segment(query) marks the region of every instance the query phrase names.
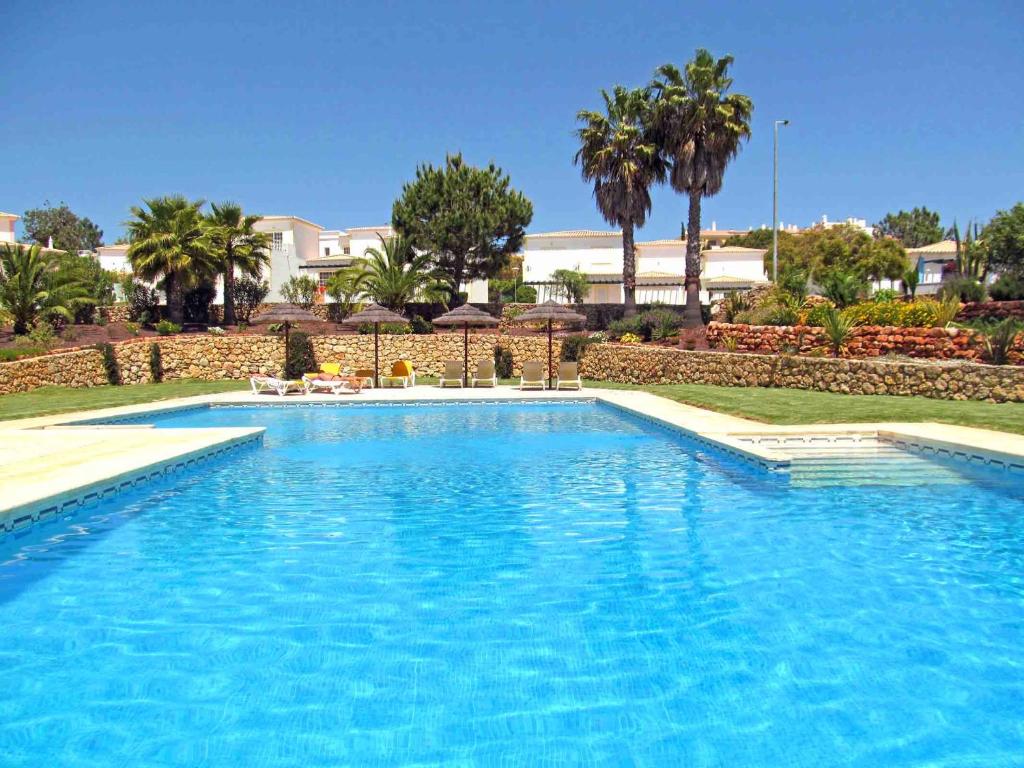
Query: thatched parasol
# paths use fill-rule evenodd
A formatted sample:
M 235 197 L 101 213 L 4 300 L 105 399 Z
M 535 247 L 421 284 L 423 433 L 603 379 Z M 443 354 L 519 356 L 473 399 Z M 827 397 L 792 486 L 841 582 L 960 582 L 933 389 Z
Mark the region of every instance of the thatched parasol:
M 300 322 L 321 322 L 320 318 L 311 312 L 291 303 L 284 303 L 275 305 L 252 318 L 251 322 L 255 324 L 270 324 L 279 323 L 283 325 L 285 333 L 285 365 L 287 368 L 287 356 L 290 328 L 292 324 Z
M 379 327 L 381 323 L 407 323 L 408 321 L 405 317 L 377 304 L 372 304 L 367 308 L 344 319 L 341 324 L 348 326 L 357 326 L 366 323 L 374 323 L 374 345 L 375 349 L 374 362 L 374 386 L 379 385 Z
M 551 387 L 553 376 L 552 331 L 552 323 L 562 323 L 576 325 L 586 322 L 587 316 L 575 312 L 563 305 L 558 304 L 552 300 L 549 300 L 521 314 L 515 318 L 515 322 L 538 322 L 547 321 L 548 349 L 548 386 Z
M 467 303 L 436 318 L 432 321 L 434 325 L 449 326 L 463 326 L 464 330 L 464 385 L 468 386 L 468 330 L 470 326 L 477 327 L 495 326 L 499 324 L 498 319 L 487 313 Z

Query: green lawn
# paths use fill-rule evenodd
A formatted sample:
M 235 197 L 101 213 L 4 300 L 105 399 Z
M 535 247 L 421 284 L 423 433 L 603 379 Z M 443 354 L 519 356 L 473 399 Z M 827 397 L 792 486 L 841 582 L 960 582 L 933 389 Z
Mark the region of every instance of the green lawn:
M 602 382 L 588 382 L 589 386 L 611 388 L 640 389 L 680 402 L 773 424 L 805 424 L 851 422 L 912 422 L 933 421 L 1024 434 L 1024 404 L 942 400 L 918 397 L 850 395 L 787 389 L 743 388 L 690 384 L 637 386 Z
M 207 381 L 182 379 L 155 384 L 148 384 L 70 389 L 63 387 L 46 387 L 27 392 L 0 396 L 0 421 L 85 410 L 128 405 L 175 398 L 245 389 L 249 386 L 248 381 Z
M 586 382 L 589 387 L 641 389 L 677 401 L 773 424 L 803 424 L 849 422 L 907 422 L 934 421 L 993 429 L 1024 434 L 1024 404 L 944 401 L 919 397 L 859 396 L 785 389 L 739 388 L 699 385 L 655 385 L 639 387 L 605 382 Z M 245 389 L 249 385 L 243 381 L 174 380 L 160 384 L 74 389 L 50 387 L 0 397 L 0 421 L 76 411 L 134 404 L 181 397 Z M 417 380 L 423 384 L 436 384 L 436 377 L 423 377 Z M 518 384 L 518 379 L 508 379 L 502 384 Z

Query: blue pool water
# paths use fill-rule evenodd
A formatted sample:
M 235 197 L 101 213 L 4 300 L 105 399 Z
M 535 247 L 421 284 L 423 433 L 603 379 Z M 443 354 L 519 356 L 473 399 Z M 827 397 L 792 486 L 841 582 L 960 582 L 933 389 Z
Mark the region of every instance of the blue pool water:
M 266 425 L 266 442 L 0 543 L 0 766 L 389 766 L 393 765 L 856 766 L 1004 766 L 1024 764 L 1024 508 L 1020 488 L 907 456 L 907 487 L 875 481 L 871 462 L 809 488 L 598 405 L 210 409 L 159 417 L 158 426 Z

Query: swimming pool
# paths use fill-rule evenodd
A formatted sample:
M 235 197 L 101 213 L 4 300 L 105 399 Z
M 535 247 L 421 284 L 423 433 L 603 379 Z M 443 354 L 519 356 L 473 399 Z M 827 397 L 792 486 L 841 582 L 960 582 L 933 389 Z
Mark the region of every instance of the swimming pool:
M 907 454 L 900 465 L 861 459 L 855 471 L 809 487 L 597 404 L 199 408 L 147 418 L 159 427 L 267 426 L 263 448 L 249 448 L 0 542 L 0 765 L 66 766 L 603 765 L 823 766 L 1015 765 L 1024 753 L 1024 507 L 1019 485 Z M 892 466 L 903 466 L 908 484 L 892 486 Z

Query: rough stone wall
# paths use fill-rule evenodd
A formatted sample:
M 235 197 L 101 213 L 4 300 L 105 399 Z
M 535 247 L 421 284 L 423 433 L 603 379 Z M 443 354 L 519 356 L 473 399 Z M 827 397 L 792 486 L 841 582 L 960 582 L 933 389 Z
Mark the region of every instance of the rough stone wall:
M 464 359 L 464 333 L 437 333 L 429 335 L 380 335 L 380 365 L 383 370 L 396 360 L 405 359 L 413 362 L 418 375 L 438 376 L 443 370 L 445 361 Z M 502 346 L 510 350 L 513 356 L 513 374 L 519 376 L 523 360 L 536 360 L 547 361 L 547 338 L 538 336 L 508 336 L 491 333 L 475 334 L 471 332 L 469 338 L 469 365 L 471 372 L 480 360 L 493 359 L 495 346 Z M 373 368 L 374 344 L 372 335 L 311 336 L 315 356 L 318 362 L 329 362 L 343 359 L 355 368 Z M 553 344 L 553 354 L 556 366 L 561 350 L 561 341 L 556 338 Z
M 968 329 L 944 328 L 915 328 L 872 326 L 857 327 L 845 350 L 849 357 L 874 357 L 892 354 L 929 359 L 982 361 L 984 357 L 984 334 Z M 725 350 L 727 338 L 736 339 L 736 351 L 760 353 L 799 352 L 805 354 L 826 349 L 830 346 L 823 329 L 809 326 L 755 326 L 740 324 L 711 323 L 707 329 L 707 341 L 712 348 Z M 1024 337 L 1018 336 L 1015 353 L 1011 353 L 1011 362 L 1020 363 L 1024 354 Z
M 986 302 L 972 302 L 964 304 L 956 317 L 960 320 L 969 320 L 983 318 L 1000 320 L 1009 317 L 1024 319 L 1024 301 L 988 301 Z
M 164 379 L 189 378 L 210 380 L 223 379 L 245 379 L 254 373 L 279 374 L 284 366 L 284 340 L 280 336 L 191 334 L 182 336 L 130 340 L 113 345 L 124 385 L 151 382 L 150 345 L 156 343 L 160 345 Z M 107 384 L 100 353 L 92 348 L 0 364 L 0 395 L 51 385 L 82 387 Z M 381 335 L 380 340 L 380 364 L 384 371 L 397 359 L 410 359 L 414 364 L 418 374 L 435 376 L 442 372 L 445 360 L 461 360 L 463 356 L 463 334 L 438 333 L 431 335 Z M 512 350 L 515 375 L 519 375 L 523 360 L 547 360 L 547 339 L 539 336 L 504 336 L 488 333 L 470 335 L 470 368 L 482 359 L 493 359 L 494 346 L 500 345 Z M 317 363 L 343 359 L 354 367 L 373 367 L 373 335 L 368 335 L 310 336 Z M 553 347 L 556 364 L 561 350 L 561 341 L 555 338 Z
M 102 306 L 97 308 L 98 314 L 109 322 L 127 322 L 129 319 L 129 304 L 115 304 L 108 306 Z
M 966 363 L 948 364 L 840 359 L 717 352 L 696 352 L 642 345 L 599 344 L 586 347 L 581 365 L 581 373 L 586 378 L 638 384 L 667 384 L 690 383 L 745 387 L 777 387 L 856 394 L 917 395 L 940 399 L 1024 402 L 1024 368 L 1011 366 L 992 366 Z

